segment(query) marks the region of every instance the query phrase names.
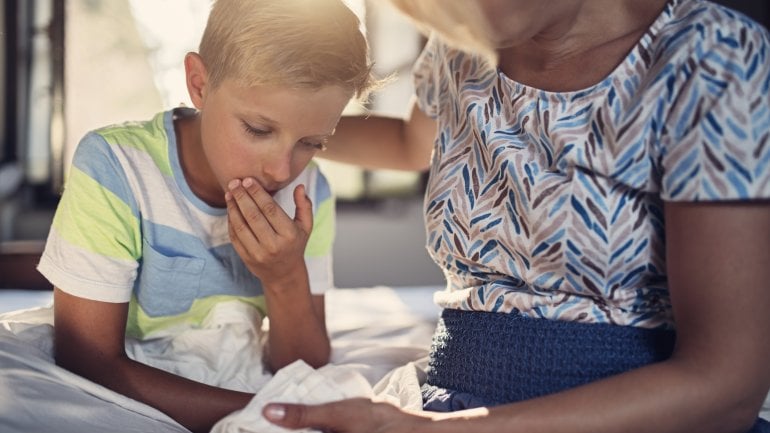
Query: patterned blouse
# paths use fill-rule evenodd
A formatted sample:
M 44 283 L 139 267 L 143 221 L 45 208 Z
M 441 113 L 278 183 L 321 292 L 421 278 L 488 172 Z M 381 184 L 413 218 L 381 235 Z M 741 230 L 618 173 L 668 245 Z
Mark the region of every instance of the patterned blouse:
M 424 208 L 428 251 L 447 276 L 447 289 L 436 294 L 435 301 L 444 308 L 498 312 L 518 311 L 530 317 L 658 328 L 674 328 L 667 282 L 663 211 L 663 202 L 770 199 L 770 39 L 765 28 L 735 12 L 703 0 L 672 0 L 621 64 L 600 83 L 580 91 L 558 93 L 539 90 L 513 81 L 481 59 L 451 48 L 432 36 L 414 69 L 419 107 L 439 124 Z

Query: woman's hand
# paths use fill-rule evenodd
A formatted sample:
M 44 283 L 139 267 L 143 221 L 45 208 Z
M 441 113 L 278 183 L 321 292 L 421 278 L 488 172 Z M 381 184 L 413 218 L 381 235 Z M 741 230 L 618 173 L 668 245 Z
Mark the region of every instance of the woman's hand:
M 431 422 L 429 418 L 420 415 L 407 413 L 388 403 L 376 402 L 366 399 L 360 398 L 339 401 L 320 405 L 304 405 L 273 403 L 266 405 L 262 412 L 265 418 L 277 425 L 290 429 L 315 428 L 326 432 L 343 433 L 381 433 L 418 432 L 417 428 L 422 425 L 426 426 Z
M 290 218 L 268 193 L 253 178 L 247 178 L 242 181 L 236 179 L 230 182 L 226 197 L 230 238 L 236 250 L 250 271 L 265 283 L 277 283 L 279 287 L 284 279 L 294 278 L 300 268 L 304 271 L 304 251 L 313 226 L 312 203 L 306 195 L 304 185 L 297 186 L 294 191 L 296 210 L 294 218 Z

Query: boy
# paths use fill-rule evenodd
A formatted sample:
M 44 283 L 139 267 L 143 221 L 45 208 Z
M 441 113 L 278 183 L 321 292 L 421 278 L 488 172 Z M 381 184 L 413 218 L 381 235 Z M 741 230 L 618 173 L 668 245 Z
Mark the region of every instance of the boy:
M 373 85 L 366 44 L 357 17 L 339 0 L 219 0 L 214 4 L 198 52 L 185 57 L 187 87 L 196 109 L 177 109 L 158 114 L 153 120 L 104 128 L 88 134 L 80 145 L 38 269 L 54 284 L 56 364 L 115 391 L 159 409 L 192 431 L 208 431 L 218 419 L 246 405 L 252 395 L 201 384 L 132 360 L 125 353 L 125 335 L 145 339 L 198 325 L 217 302 L 238 299 L 267 311 L 270 321 L 267 364 L 274 371 L 300 358 L 314 367 L 328 363 L 330 347 L 325 327 L 323 293 L 331 284 L 330 253 L 333 230 L 333 206 L 326 181 L 310 161 L 333 133 L 344 107 L 354 95 L 361 97 Z

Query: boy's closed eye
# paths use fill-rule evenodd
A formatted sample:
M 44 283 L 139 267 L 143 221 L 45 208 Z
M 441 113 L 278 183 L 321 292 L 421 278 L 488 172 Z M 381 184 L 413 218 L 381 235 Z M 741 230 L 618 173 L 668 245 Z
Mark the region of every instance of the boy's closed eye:
M 328 142 L 328 139 L 324 139 L 319 141 L 311 141 L 301 140 L 300 143 L 306 146 L 313 148 L 314 150 L 325 151 L 327 147 L 326 143 Z
M 270 134 L 271 130 L 267 129 L 261 129 L 263 128 L 256 127 L 249 125 L 246 121 L 241 121 L 242 125 L 245 131 L 249 134 L 258 137 L 262 137 L 267 135 Z
M 252 126 L 246 122 L 242 120 L 242 125 L 245 131 L 250 135 L 257 137 L 264 137 L 272 133 L 272 130 Z M 298 142 L 303 145 L 313 149 L 322 151 L 326 150 L 326 144 L 328 141 L 328 137 L 324 137 L 323 139 L 317 140 L 313 140 L 303 139 Z

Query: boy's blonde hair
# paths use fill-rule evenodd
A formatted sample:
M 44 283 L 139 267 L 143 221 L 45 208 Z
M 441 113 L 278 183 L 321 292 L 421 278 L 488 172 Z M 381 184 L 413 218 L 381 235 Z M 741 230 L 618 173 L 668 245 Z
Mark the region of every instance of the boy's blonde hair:
M 488 25 L 487 20 L 475 0 L 390 0 L 394 6 L 414 21 L 420 30 L 427 34 L 434 31 L 441 35 L 444 40 L 458 48 L 484 56 L 493 64 L 497 64 L 497 53 L 486 32 Z
M 356 15 L 340 0 L 215 0 L 199 48 L 199 53 L 206 67 L 210 83 L 214 88 L 227 79 L 233 79 L 245 86 L 272 85 L 316 89 L 330 85 L 336 85 L 349 90 L 362 100 L 375 85 L 366 40 L 360 29 L 360 23 Z

